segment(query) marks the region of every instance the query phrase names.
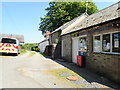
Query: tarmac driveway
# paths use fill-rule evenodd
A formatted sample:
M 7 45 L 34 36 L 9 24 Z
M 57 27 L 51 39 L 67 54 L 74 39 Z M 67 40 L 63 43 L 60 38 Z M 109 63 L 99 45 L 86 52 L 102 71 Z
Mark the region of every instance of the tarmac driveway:
M 12 56 L 6 57 L 0 56 L 0 72 L 2 72 L 0 75 L 0 88 L 109 88 L 108 86 L 97 82 L 92 82 L 92 83 L 88 81 L 82 76 L 81 76 L 73 71 L 69 69 L 68 68 L 65 64 L 65 62 L 55 61 L 51 59 L 43 57 L 43 56 L 38 53 L 34 53 L 36 54 L 32 56 L 30 56 L 30 52 L 27 52 L 26 54 L 19 56 Z M 72 81 L 67 79 L 65 79 L 69 76 L 75 76 L 78 78 L 76 81 Z M 113 88 L 115 88 L 114 86 Z

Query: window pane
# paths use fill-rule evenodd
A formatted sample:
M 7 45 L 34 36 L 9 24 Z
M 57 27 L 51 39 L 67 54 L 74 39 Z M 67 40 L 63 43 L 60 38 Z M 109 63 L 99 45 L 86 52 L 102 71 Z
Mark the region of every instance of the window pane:
M 86 37 L 81 37 L 79 40 L 79 50 L 81 51 L 85 51 L 86 53 L 87 49 L 87 44 Z
M 110 43 L 110 34 L 107 34 L 103 35 L 102 48 L 103 51 L 106 52 L 110 52 L 110 46 L 111 48 Z
M 112 34 L 112 52 L 120 52 L 120 32 L 118 33 L 116 33 Z
M 7 38 L 2 38 L 2 41 L 0 42 L 5 43 L 16 44 L 16 40 Z
M 100 37 L 101 36 L 95 36 L 94 41 L 94 47 L 93 47 L 95 52 L 100 52 L 101 47 L 99 46 L 101 46 Z

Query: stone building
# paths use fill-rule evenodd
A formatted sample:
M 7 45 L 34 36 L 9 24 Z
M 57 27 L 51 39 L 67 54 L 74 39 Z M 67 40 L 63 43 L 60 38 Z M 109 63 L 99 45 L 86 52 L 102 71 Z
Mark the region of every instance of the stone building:
M 80 52 L 84 52 L 85 62 L 85 68 L 86 68 L 103 76 L 107 77 L 112 80 L 118 83 L 120 83 L 120 77 L 119 79 L 120 73 L 120 2 L 117 3 L 102 10 L 85 18 L 78 24 L 74 25 L 75 26 L 69 29 L 64 29 L 61 34 L 62 40 L 62 58 L 67 61 L 71 62 L 76 63 L 76 56 L 78 56 Z
M 43 53 L 44 53 L 46 46 L 49 45 L 49 40 L 47 39 L 44 40 L 38 43 L 38 47 L 40 52 Z
M 45 36 L 46 38 L 40 42 L 38 44 L 39 51 L 42 53 L 45 53 L 46 46 L 49 45 L 49 38 L 50 32 L 48 31 L 46 31 Z
M 76 25 L 77 25 L 84 19 L 89 15 L 86 13 L 85 13 L 83 14 L 68 22 L 64 24 L 60 27 L 55 30 L 56 31 L 51 32 L 49 41 L 50 43 L 51 50 L 52 54 L 51 53 L 52 58 L 61 58 L 62 51 L 61 53 L 62 50 L 61 47 L 62 46 L 61 43 L 61 33 L 65 32 L 66 31 L 67 31 L 72 28 Z

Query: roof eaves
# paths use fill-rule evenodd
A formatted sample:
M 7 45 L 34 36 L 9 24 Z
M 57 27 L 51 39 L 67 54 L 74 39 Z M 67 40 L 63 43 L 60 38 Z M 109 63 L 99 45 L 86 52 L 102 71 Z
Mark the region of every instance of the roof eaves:
M 43 42 L 48 41 L 48 39 L 45 39 L 40 42 L 39 43 L 39 44 Z

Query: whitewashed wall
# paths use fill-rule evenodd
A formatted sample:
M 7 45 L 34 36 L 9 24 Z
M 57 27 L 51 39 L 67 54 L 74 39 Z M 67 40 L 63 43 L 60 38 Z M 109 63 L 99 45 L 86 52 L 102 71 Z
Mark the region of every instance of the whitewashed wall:
M 48 40 L 42 42 L 38 45 L 38 49 L 39 48 L 41 53 L 43 53 L 47 45 L 49 45 L 49 44 Z

